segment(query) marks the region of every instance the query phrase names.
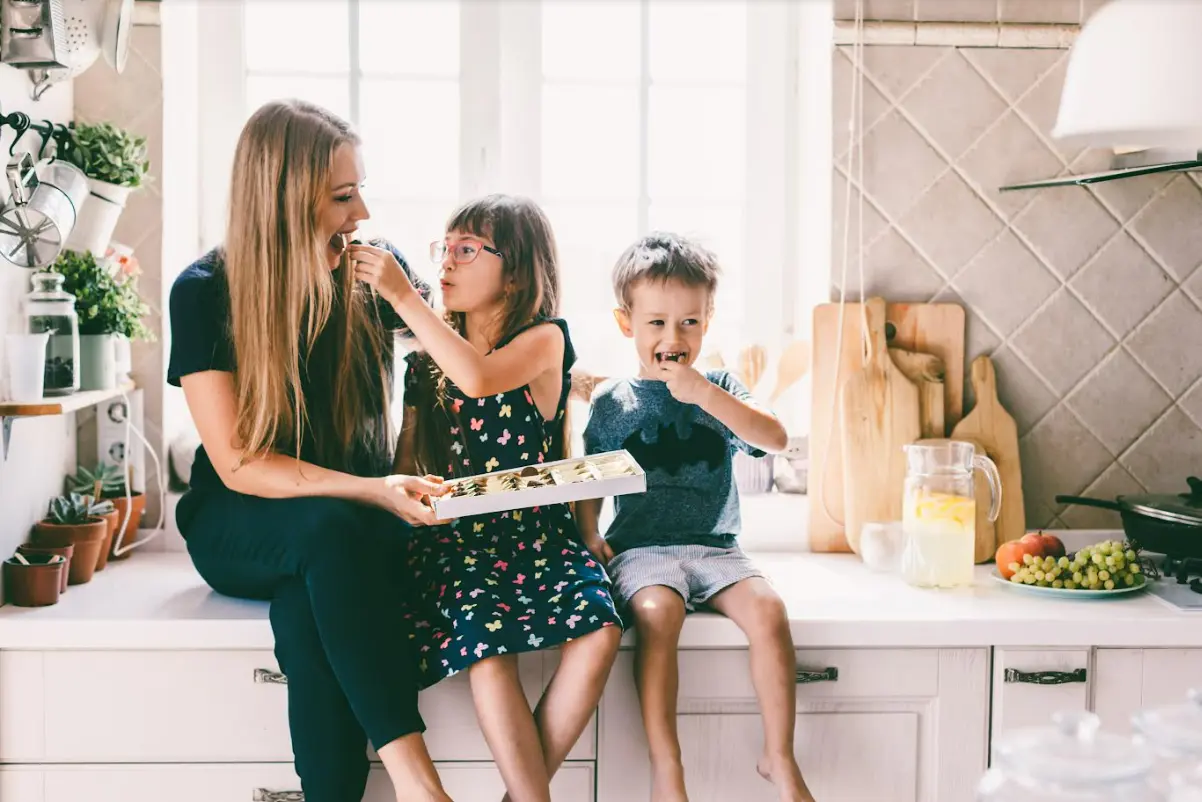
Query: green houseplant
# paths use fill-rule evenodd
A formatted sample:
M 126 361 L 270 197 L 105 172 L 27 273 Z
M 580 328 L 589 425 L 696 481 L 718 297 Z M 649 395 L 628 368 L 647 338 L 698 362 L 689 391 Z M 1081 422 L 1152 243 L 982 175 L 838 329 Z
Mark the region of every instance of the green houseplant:
M 63 158 L 81 169 L 88 179 L 90 196 L 80 209 L 76 224 L 66 244 L 68 248 L 87 251 L 103 256 L 130 193 L 145 184 L 149 176 L 150 165 L 147 138 L 107 122 L 73 124 L 71 147 L 65 151 Z
M 63 289 L 76 297 L 75 308 L 79 320 L 80 342 L 80 385 L 83 390 L 111 389 L 117 385 L 116 348 L 115 338 L 152 340 L 154 336 L 142 319 L 151 311 L 138 294 L 136 273 L 118 273 L 87 251 L 63 250 L 51 269 L 64 277 Z
M 62 547 L 69 544 L 73 546 L 73 555 L 70 561 L 68 584 L 82 584 L 90 581 L 98 566 L 109 529 L 109 522 L 93 513 L 94 500 L 78 493 L 68 493 L 50 500 L 46 517 L 35 525 L 32 536 L 33 544 L 45 546 Z
M 101 461 L 95 468 L 79 466 L 75 474 L 67 477 L 66 486 L 67 493 L 91 494 L 103 503 L 108 502 L 113 505 L 114 513 L 112 520 L 113 532 L 110 538 L 109 555 L 114 559 L 122 559 L 128 556 L 128 552 L 119 555 L 111 552 L 121 545 L 131 543 L 137 539 L 137 533 L 145 508 L 145 495 L 129 486 L 127 499 L 127 480 L 120 467 Z
M 79 123 L 72 127 L 72 146 L 66 158 L 82 170 L 89 179 L 127 188 L 136 188 L 144 185 L 150 166 L 146 137 L 138 135 L 107 122 L 100 122 L 95 124 Z

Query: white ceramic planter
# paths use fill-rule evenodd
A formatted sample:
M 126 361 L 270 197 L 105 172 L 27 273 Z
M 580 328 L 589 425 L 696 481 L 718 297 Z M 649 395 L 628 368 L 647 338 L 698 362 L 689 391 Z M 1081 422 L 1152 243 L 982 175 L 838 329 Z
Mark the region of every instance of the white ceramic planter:
M 109 390 L 117 387 L 117 366 L 115 342 L 115 336 L 110 334 L 103 335 L 80 335 L 80 372 L 81 390 Z
M 132 369 L 132 352 L 130 339 L 122 335 L 114 335 L 115 361 L 116 382 L 121 383 L 129 380 Z
M 88 251 L 98 257 L 103 257 L 111 240 L 114 231 L 132 188 L 88 178 L 89 195 L 80 208 L 76 224 L 67 240 L 66 247 L 71 250 L 80 251 Z

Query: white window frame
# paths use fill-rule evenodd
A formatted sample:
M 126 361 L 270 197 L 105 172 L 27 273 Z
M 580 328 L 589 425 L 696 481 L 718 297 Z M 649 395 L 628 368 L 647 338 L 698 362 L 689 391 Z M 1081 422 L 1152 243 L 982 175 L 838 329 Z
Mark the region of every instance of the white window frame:
M 750 0 L 747 28 L 746 231 L 743 280 L 746 287 L 781 288 L 776 292 L 744 292 L 743 335 L 749 341 L 773 346 L 791 339 L 810 339 L 812 306 L 829 298 L 831 207 L 831 0 Z M 495 191 L 540 196 L 541 0 L 460 0 L 460 191 L 464 198 Z M 198 73 L 196 93 L 204 133 L 199 142 L 199 250 L 219 242 L 225 227 L 229 168 L 245 105 L 244 0 L 201 0 L 196 35 L 206 51 Z M 752 549 L 804 550 L 805 496 L 776 498 L 748 497 L 743 500 L 749 525 L 743 543 Z M 357 109 L 357 25 L 350 25 L 352 117 Z M 640 212 L 640 228 L 646 230 L 646 198 Z M 642 140 L 645 161 L 647 127 L 644 121 Z M 349 0 L 353 23 L 357 0 Z

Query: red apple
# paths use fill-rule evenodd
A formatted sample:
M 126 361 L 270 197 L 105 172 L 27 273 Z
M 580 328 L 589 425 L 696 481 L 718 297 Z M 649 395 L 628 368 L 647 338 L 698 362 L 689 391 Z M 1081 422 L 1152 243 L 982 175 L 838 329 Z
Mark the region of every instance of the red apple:
M 1021 539 L 1009 541 L 1000 546 L 995 555 L 995 559 L 999 573 L 1004 578 L 1008 580 L 1015 573 L 1010 567 L 1012 563 L 1023 564 L 1023 558 L 1024 554 L 1030 554 L 1034 557 L 1042 555 L 1042 543 L 1025 537 Z
M 1053 535 L 1047 534 L 1041 532 L 1039 535 L 1041 539 L 1044 556 L 1049 557 L 1058 558 L 1066 555 L 1066 550 L 1062 541 L 1057 537 Z
M 1034 556 L 1045 556 L 1044 552 L 1045 544 L 1041 533 L 1027 533 L 1019 540 L 1028 550 Z

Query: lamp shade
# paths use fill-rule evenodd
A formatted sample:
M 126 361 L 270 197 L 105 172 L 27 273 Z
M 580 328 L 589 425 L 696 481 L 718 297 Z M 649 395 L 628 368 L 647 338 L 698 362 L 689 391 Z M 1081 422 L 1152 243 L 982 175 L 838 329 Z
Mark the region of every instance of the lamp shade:
M 1071 49 L 1056 125 L 1052 133 L 1055 138 L 1083 145 L 1103 147 L 1186 147 L 1202 149 L 1202 0 L 1112 0 L 1089 19 Z

